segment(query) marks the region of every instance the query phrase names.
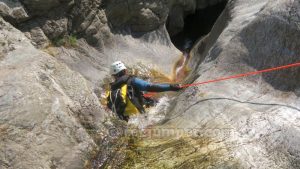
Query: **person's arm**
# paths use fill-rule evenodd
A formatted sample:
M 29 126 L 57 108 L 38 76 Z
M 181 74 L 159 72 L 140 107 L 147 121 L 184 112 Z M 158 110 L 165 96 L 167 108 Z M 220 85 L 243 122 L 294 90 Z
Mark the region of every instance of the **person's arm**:
M 132 86 L 133 85 L 139 89 L 140 91 L 157 92 L 173 91 L 177 91 L 181 89 L 179 86 L 179 85 L 162 84 L 156 84 L 150 83 L 141 79 L 137 78 L 134 78 L 132 82 Z

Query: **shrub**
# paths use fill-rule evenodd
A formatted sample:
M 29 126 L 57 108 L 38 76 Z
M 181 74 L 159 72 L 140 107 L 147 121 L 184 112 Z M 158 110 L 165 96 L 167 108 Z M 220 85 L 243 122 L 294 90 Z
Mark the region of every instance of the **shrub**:
M 63 46 L 66 47 L 76 47 L 77 45 L 77 39 L 76 35 L 74 35 L 70 34 L 72 35 L 67 35 L 60 37 L 56 38 L 52 40 L 52 44 L 57 47 Z

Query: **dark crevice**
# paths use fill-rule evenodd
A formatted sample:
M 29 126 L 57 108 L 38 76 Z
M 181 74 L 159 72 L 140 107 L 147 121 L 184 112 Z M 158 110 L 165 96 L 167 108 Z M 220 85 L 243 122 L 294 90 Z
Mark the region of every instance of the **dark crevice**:
M 182 31 L 175 35 L 171 36 L 171 39 L 173 43 L 179 50 L 184 51 L 190 50 L 195 42 L 202 37 L 206 35 L 210 32 L 216 21 L 221 14 L 224 9 L 225 9 L 227 2 L 228 1 L 224 1 L 212 6 L 203 9 L 199 9 L 194 13 L 186 16 L 184 20 L 184 27 Z

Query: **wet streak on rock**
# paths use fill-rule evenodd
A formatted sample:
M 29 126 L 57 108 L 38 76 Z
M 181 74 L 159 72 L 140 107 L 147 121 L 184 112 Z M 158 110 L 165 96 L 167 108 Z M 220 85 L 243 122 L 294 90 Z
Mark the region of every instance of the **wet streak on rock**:
M 189 74 L 190 70 L 187 66 L 188 62 L 190 58 L 190 56 L 189 52 L 184 51 L 182 55 L 179 60 L 178 59 L 174 66 L 173 71 L 173 81 L 176 82 L 182 82 L 188 74 Z

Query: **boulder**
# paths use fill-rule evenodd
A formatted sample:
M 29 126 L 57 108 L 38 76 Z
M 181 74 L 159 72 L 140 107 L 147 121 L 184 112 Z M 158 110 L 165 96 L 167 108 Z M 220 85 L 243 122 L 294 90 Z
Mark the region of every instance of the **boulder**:
M 29 22 L 21 26 L 22 30 L 22 31 L 27 38 L 31 40 L 31 42 L 35 47 L 40 48 L 38 49 L 44 48 L 50 45 L 51 43 L 47 36 L 45 35 L 44 31 L 40 28 L 38 23 L 36 22 Z
M 127 1 L 123 0 L 119 1 L 116 0 L 112 1 L 104 1 L 105 5 L 105 9 L 106 15 L 109 21 L 114 29 L 121 29 L 128 28 L 135 32 L 145 32 L 152 31 L 159 28 L 160 26 L 164 24 L 167 18 L 168 12 L 168 4 L 166 1 L 150 0 L 152 1 L 138 0 L 133 0 Z
M 26 10 L 24 7 L 18 0 L 14 1 L 5 0 L 1 0 L 0 3 L 0 16 L 1 16 L 7 19 L 11 22 L 17 24 L 15 23 L 19 23 L 29 19 L 30 18 L 26 11 Z
M 75 1 L 75 5 L 74 7 L 70 13 L 71 17 L 70 19 L 71 25 L 70 23 L 71 27 L 70 29 L 75 33 L 73 34 L 82 34 L 82 36 L 86 39 L 89 44 L 99 49 L 99 50 L 103 50 L 105 45 L 109 46 L 113 43 L 112 40 L 112 34 L 108 26 L 107 22 L 107 18 L 103 9 L 99 10 L 99 8 L 101 8 L 102 1 L 96 0 L 91 1 L 87 0 L 79 1 L 81 0 L 77 0 Z

